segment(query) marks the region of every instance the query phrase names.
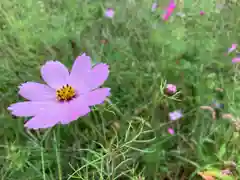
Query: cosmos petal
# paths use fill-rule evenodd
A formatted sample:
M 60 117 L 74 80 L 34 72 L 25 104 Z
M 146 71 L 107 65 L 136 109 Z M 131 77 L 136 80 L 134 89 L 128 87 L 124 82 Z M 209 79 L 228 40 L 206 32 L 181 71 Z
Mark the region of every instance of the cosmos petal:
M 61 119 L 61 124 L 68 124 L 73 121 L 77 120 L 78 118 L 86 115 L 91 111 L 88 105 L 87 105 L 85 100 L 83 100 L 87 97 L 81 96 L 71 101 L 70 102 L 65 108 L 66 110 L 67 108 L 66 119 L 65 117 L 62 121 Z
M 36 116 L 27 121 L 24 126 L 29 129 L 36 129 L 34 130 L 39 129 L 48 128 L 52 127 L 58 123 L 58 119 L 49 119 L 49 116 L 42 114 L 40 114 Z
M 44 81 L 51 87 L 55 89 L 59 89 L 60 88 L 67 83 L 67 78 L 69 77 L 69 73 L 67 68 L 61 63 L 58 61 L 49 61 L 44 65 L 42 66 L 41 70 L 41 74 Z
M 13 104 L 9 107 L 8 106 L 8 110 L 10 110 L 12 114 L 16 116 L 23 117 L 34 116 L 43 110 L 49 107 L 50 104 L 47 102 L 35 101 L 37 102 L 30 101 L 26 101 L 28 102 L 21 102 Z
M 67 119 L 68 117 L 67 118 L 68 109 L 65 108 L 64 105 L 67 105 L 67 102 L 66 104 L 56 103 L 51 103 L 51 106 L 47 106 L 49 107 L 42 110 L 42 111 L 37 113 L 33 118 L 29 120 L 25 123 L 25 127 L 31 129 L 37 129 L 48 128 L 52 127 L 61 121 Z
M 56 98 L 55 97 L 55 90 L 46 85 L 38 83 L 32 82 L 25 82 L 27 83 L 23 83 L 19 88 L 19 94 L 23 97 L 29 100 L 36 101 L 48 100 Z
M 87 87 L 86 81 L 88 81 L 90 74 L 89 75 L 91 68 L 91 59 L 90 57 L 85 55 L 85 53 L 80 56 L 77 57 L 73 65 L 70 75 L 68 79 L 68 84 L 70 84 L 74 88 L 79 90 L 81 92 L 79 93 L 84 93 L 88 91 L 89 90 Z
M 88 88 L 89 86 L 90 90 L 92 90 L 102 85 L 107 79 L 109 75 L 109 68 L 107 64 L 99 63 L 101 64 L 98 64 L 92 69 L 90 73 L 90 78 L 92 78 L 88 80 Z
M 106 98 L 110 95 L 110 88 L 100 88 L 95 90 L 91 92 L 90 92 L 86 95 L 87 97 L 86 99 L 88 106 L 94 106 L 92 105 L 102 104 Z
M 82 98 L 75 98 L 77 99 L 71 101 L 68 103 L 57 103 L 53 104 L 47 109 L 45 109 L 39 113 L 25 124 L 25 128 L 26 127 L 30 129 L 34 129 L 49 128 L 59 123 L 64 124 L 68 124 L 73 121 L 78 119 L 78 118 L 87 114 L 90 112 L 90 108 L 85 104 Z

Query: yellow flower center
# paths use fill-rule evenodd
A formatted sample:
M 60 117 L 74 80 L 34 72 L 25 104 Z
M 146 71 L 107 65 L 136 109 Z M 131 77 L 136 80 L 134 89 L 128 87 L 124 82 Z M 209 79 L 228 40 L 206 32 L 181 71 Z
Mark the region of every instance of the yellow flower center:
M 73 87 L 72 87 L 67 84 L 68 85 L 65 85 L 61 88 L 56 91 L 56 96 L 58 101 L 69 101 L 73 99 L 76 95 L 76 93 Z

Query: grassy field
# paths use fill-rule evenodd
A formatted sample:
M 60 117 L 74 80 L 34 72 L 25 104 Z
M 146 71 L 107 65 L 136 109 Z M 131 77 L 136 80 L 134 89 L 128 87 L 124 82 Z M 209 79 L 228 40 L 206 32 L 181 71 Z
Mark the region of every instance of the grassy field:
M 1 180 L 70 180 L 74 179 L 93 180 L 196 180 L 203 179 L 198 172 L 229 170 L 236 179 L 240 179 L 240 143 L 238 115 L 240 117 L 240 76 L 239 65 L 231 62 L 235 54 L 226 55 L 228 48 L 235 43 L 240 43 L 240 6 L 237 1 L 223 3 L 219 1 L 209 0 L 194 1 L 190 0 L 179 1 L 173 15 L 166 22 L 161 20 L 163 8 L 168 4 L 168 0 L 159 2 L 159 6 L 155 12 L 151 12 L 152 0 L 126 0 L 122 1 L 88 0 L 43 0 L 39 1 L 23 0 L 1 0 L 0 5 L 0 83 L 1 100 L 0 107 L 0 176 Z M 24 128 L 24 118 L 12 117 L 7 108 L 10 104 L 23 100 L 18 94 L 18 86 L 22 83 L 28 81 L 41 82 L 40 71 L 41 66 L 48 60 L 58 60 L 70 68 L 76 57 L 84 52 L 92 57 L 93 63 L 102 62 L 107 63 L 110 68 L 110 75 L 104 86 L 111 88 L 111 95 L 105 103 L 94 107 L 89 115 L 81 118 L 67 125 L 58 125 L 49 129 L 33 130 Z M 180 109 L 184 115 L 181 119 L 174 121 L 169 120 L 169 113 Z M 166 84 L 175 84 L 177 88 L 177 93 L 171 96 L 165 94 Z M 107 8 L 112 8 L 116 11 L 113 18 L 104 17 L 104 13 Z M 174 134 L 168 133 L 168 128 L 174 129 Z M 226 113 L 230 113 L 235 119 L 228 118 Z M 177 12 L 185 13 L 185 17 L 179 16 Z M 221 108 L 217 108 L 218 104 L 222 104 Z

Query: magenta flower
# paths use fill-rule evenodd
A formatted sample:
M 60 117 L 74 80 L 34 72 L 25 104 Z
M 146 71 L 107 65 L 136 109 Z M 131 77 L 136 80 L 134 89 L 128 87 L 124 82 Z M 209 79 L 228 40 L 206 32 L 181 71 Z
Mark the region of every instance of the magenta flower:
M 152 13 L 153 12 L 157 9 L 158 5 L 157 3 L 153 3 L 152 6 L 151 11 L 152 9 Z
M 169 116 L 170 120 L 174 121 L 179 119 L 183 116 L 181 111 L 179 110 L 171 112 L 170 111 Z
M 200 15 L 204 15 L 206 13 L 204 11 L 200 11 Z
M 165 13 L 164 13 L 162 18 L 163 18 L 164 21 L 167 21 L 172 14 L 175 8 L 176 8 L 176 4 L 175 4 L 174 0 L 170 0 L 170 2 L 166 10 L 165 9 Z
M 21 117 L 33 117 L 25 123 L 25 127 L 32 129 L 47 128 L 51 127 L 57 124 L 67 124 L 77 119 L 82 116 L 87 115 L 90 111 L 90 106 L 92 106 L 103 103 L 106 97 L 110 95 L 110 88 L 99 88 L 108 77 L 109 74 L 108 65 L 101 63 L 97 64 L 92 69 L 91 58 L 84 53 L 76 58 L 70 73 L 66 67 L 58 61 L 48 61 L 41 68 L 41 74 L 43 79 L 48 85 L 34 82 L 29 82 L 23 83 L 20 87 L 19 94 L 30 101 L 20 102 L 11 105 L 8 109 L 13 115 Z
M 168 128 L 168 130 L 169 134 L 173 135 L 175 133 L 174 129 L 170 128 Z
M 105 17 L 109 18 L 113 18 L 115 13 L 114 9 L 110 8 L 108 8 L 105 12 Z
M 177 90 L 176 85 L 172 84 L 167 84 L 166 91 L 167 89 L 167 93 L 172 94 L 176 93 Z
M 232 44 L 231 48 L 228 49 L 228 54 L 229 54 L 234 51 L 236 50 L 237 46 L 237 44 Z

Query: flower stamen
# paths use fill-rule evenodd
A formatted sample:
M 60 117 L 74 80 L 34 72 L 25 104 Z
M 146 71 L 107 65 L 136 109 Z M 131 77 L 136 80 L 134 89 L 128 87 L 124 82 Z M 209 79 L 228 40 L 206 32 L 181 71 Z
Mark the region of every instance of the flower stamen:
M 74 89 L 74 88 L 67 84 L 68 85 L 65 85 L 61 88 L 56 91 L 56 96 L 58 101 L 69 101 L 73 99 L 76 95 L 76 93 Z

